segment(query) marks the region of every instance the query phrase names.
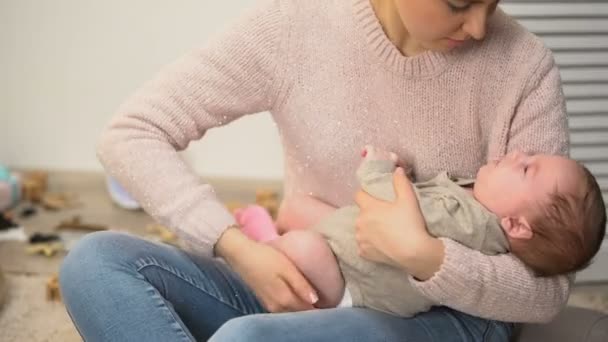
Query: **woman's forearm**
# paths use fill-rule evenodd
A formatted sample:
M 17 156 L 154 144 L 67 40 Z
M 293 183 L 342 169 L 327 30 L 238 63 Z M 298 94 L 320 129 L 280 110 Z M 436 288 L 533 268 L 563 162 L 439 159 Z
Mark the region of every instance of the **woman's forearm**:
M 430 279 L 440 270 L 444 260 L 444 255 L 445 251 L 443 242 L 439 239 L 429 236 L 429 238 L 420 243 L 415 250 L 402 251 L 400 260 L 397 260 L 398 264 L 410 275 L 416 279 L 422 281 Z
M 551 321 L 567 303 L 571 283 L 567 276 L 545 277 L 538 277 L 519 260 L 511 254 L 489 256 L 468 248 L 451 240 L 442 238 L 445 250 L 444 260 L 439 270 L 430 278 L 425 281 L 420 281 L 410 278 L 412 285 L 428 298 L 438 303 L 475 316 L 501 321 L 541 323 Z

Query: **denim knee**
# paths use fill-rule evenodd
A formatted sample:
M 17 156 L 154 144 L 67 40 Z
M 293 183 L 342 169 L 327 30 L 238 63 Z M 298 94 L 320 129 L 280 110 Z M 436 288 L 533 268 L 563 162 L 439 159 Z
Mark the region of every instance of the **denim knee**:
M 125 234 L 113 232 L 94 232 L 86 235 L 73 246 L 61 264 L 59 274 L 59 280 L 62 293 L 68 293 L 72 290 L 79 287 L 83 280 L 99 275 L 101 268 L 120 262 L 122 256 L 120 252 L 124 247 L 126 240 L 134 238 Z

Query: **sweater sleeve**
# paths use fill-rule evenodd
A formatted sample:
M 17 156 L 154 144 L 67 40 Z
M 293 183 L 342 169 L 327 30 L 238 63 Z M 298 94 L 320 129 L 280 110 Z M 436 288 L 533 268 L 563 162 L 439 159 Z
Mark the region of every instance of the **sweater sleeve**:
M 281 13 L 280 0 L 266 0 L 238 20 L 233 26 L 205 47 L 191 52 L 166 67 L 137 91 L 120 106 L 116 115 L 102 134 L 98 146 L 98 157 L 109 174 L 115 177 L 153 218 L 176 232 L 186 243 L 188 249 L 201 255 L 212 255 L 213 247 L 225 229 L 234 222 L 232 215 L 219 201 L 212 187 L 204 182 L 180 157 L 178 152 L 186 148 L 192 141 L 201 139 L 207 130 L 224 125 L 244 115 L 270 110 L 279 91 L 279 63 L 285 59 L 279 57 L 286 28 Z
M 429 280 L 422 283 L 410 278 L 411 283 L 426 296 L 442 304 L 473 315 L 495 320 L 515 322 L 547 322 L 553 319 L 567 303 L 573 278 L 558 276 L 545 278 L 536 276 L 527 266 L 511 254 L 488 256 L 465 247 L 451 240 L 443 239 L 445 247 L 445 258 L 440 270 Z M 559 72 L 550 52 L 547 51 L 538 63 L 523 91 L 523 96 L 505 133 L 506 151 L 519 150 L 530 152 L 556 154 L 567 154 L 569 141 L 566 110 Z
M 572 280 L 565 276 L 543 278 L 535 276 L 531 270 L 511 254 L 504 254 L 489 256 L 468 248 L 450 239 L 441 238 L 445 246 L 445 258 L 441 269 L 430 279 L 421 283 L 410 276 L 410 283 L 427 297 L 441 304 L 472 315 L 488 319 L 511 322 L 529 322 L 538 323 L 551 321 L 566 304 Z

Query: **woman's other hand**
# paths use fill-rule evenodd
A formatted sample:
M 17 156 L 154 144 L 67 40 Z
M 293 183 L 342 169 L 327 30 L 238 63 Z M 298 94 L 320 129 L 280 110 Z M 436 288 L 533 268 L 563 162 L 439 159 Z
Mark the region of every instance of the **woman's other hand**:
M 285 255 L 268 245 L 250 240 L 238 228 L 229 228 L 221 237 L 216 246 L 216 253 L 225 259 L 230 266 L 242 277 L 245 282 L 254 292 L 265 308 L 270 312 L 290 312 L 314 309 L 313 304 L 319 299 L 313 288 L 297 268 Z

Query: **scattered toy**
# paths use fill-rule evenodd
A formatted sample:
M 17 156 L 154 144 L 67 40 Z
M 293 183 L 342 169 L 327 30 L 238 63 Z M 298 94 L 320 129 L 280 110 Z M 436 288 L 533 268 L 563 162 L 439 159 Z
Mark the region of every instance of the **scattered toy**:
M 59 242 L 53 242 L 51 243 L 37 243 L 30 246 L 26 247 L 26 252 L 31 255 L 35 254 L 39 254 L 43 255 L 47 257 L 51 257 L 61 251 L 65 251 L 63 244 Z
M 237 210 L 244 207 L 245 205 L 242 204 L 242 203 L 234 201 L 230 202 L 226 202 L 225 205 L 232 214 L 234 214 L 236 210 Z
M 37 212 L 36 208 L 32 206 L 31 207 L 27 207 L 22 210 L 20 214 L 20 217 L 23 218 L 28 218 L 36 214 Z
M 19 225 L 12 220 L 11 214 L 5 213 L 0 213 L 0 231 L 19 227 Z
M 46 297 L 48 301 L 61 301 L 61 297 L 59 285 L 58 275 L 54 273 L 49 279 L 46 284 Z
M 12 210 L 5 210 L 3 214 L 6 219 L 13 221 L 15 221 L 14 218 L 15 216 Z
M 46 193 L 42 195 L 40 202 L 43 207 L 48 210 L 57 210 L 70 208 L 74 207 L 78 204 L 76 196 L 64 193 Z
M 30 244 L 41 243 L 45 243 L 57 241 L 60 241 L 60 237 L 56 234 L 52 234 L 38 233 L 39 232 L 35 233 L 29 237 L 29 242 Z
M 80 216 L 76 215 L 71 218 L 72 219 L 61 221 L 60 224 L 55 227 L 56 230 L 65 229 L 75 229 L 93 231 L 107 230 L 109 228 L 104 225 L 96 224 L 82 223 Z
M 21 180 L 18 174 L 10 171 L 9 168 L 1 164 L 0 165 L 0 211 L 2 211 L 13 207 L 20 201 L 21 197 L 21 186 L 20 184 Z
M 133 210 L 137 210 L 142 208 L 137 201 L 129 194 L 115 178 L 108 176 L 106 178 L 106 187 L 111 198 L 115 204 L 124 209 Z
M 276 217 L 280 203 L 279 202 L 278 195 L 276 191 L 264 189 L 259 189 L 261 190 L 256 191 L 256 198 L 255 203 L 265 208 L 269 213 L 274 220 Z
M 42 198 L 43 194 L 47 191 L 48 181 L 48 173 L 41 171 L 32 171 L 23 173 L 22 178 L 21 187 L 22 185 L 22 195 L 24 199 L 35 203 L 39 202 Z

